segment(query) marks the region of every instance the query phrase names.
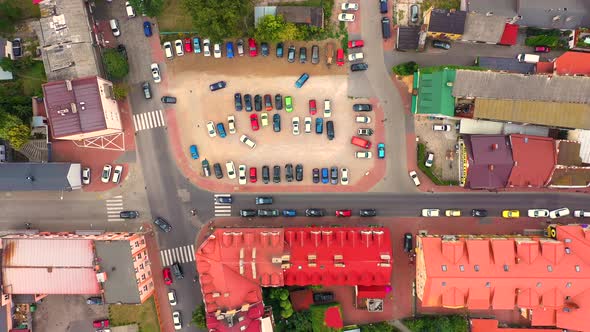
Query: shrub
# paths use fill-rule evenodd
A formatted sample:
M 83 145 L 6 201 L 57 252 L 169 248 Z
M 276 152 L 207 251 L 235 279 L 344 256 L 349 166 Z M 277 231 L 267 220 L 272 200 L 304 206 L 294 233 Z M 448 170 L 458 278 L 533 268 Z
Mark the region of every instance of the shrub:
M 408 62 L 402 63 L 397 65 L 392 68 L 393 73 L 400 76 L 404 76 L 411 75 L 418 70 L 419 67 L 417 63 L 413 61 Z
M 528 46 L 547 46 L 554 47 L 558 46 L 559 41 L 559 37 L 553 36 L 543 35 L 539 35 L 537 36 L 527 37 L 524 43 Z
M 120 80 L 124 78 L 128 74 L 129 70 L 129 66 L 127 61 L 121 53 L 114 49 L 106 49 L 103 54 L 103 58 L 105 65 L 107 73 L 110 79 L 115 80 Z

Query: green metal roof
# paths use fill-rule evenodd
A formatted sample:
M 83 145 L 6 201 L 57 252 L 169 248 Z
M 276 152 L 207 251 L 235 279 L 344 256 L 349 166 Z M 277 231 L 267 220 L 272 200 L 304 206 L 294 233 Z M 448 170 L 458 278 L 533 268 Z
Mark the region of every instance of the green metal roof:
M 422 114 L 444 115 L 450 117 L 454 116 L 455 99 L 452 95 L 453 86 L 456 75 L 456 69 L 443 69 L 439 71 L 431 73 L 425 73 L 419 72 L 418 81 L 418 86 L 417 107 L 413 108 L 413 113 Z

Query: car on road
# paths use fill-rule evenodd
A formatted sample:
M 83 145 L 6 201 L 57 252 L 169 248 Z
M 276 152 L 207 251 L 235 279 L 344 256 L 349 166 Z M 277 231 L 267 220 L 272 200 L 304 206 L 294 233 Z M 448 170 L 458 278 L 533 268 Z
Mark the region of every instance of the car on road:
M 312 64 L 318 64 L 319 62 L 319 46 L 317 45 L 313 45 L 312 47 L 311 56 L 311 60 Z
M 314 168 L 312 171 L 312 177 L 313 183 L 319 183 L 320 181 L 320 169 L 318 168 Z
M 160 71 L 159 67 L 157 63 L 152 63 L 151 66 L 151 71 L 153 79 L 155 83 L 160 83 L 161 81 Z
M 200 39 L 197 37 L 193 37 L 193 50 L 195 54 L 201 53 L 201 48 Z
M 448 209 L 450 210 L 445 210 L 445 216 L 450 217 L 460 217 L 461 215 L 461 211 L 456 209 Z
M 181 313 L 178 311 L 174 311 L 172 315 L 173 319 L 173 323 L 174 327 L 175 330 L 179 330 L 182 329 L 182 324 Z
M 278 42 L 276 46 L 276 57 L 278 58 L 282 58 L 284 54 L 284 44 L 282 42 Z
M 165 42 L 163 45 L 164 50 L 166 58 L 168 59 L 172 59 L 174 56 L 174 54 L 172 50 L 172 46 L 171 42 Z
M 221 46 L 219 43 L 215 43 L 217 44 L 214 44 L 213 51 L 214 58 L 218 58 L 218 59 L 222 57 Z
M 381 159 L 385 158 L 385 147 L 384 143 L 379 143 L 377 147 L 378 153 L 378 158 Z
M 315 130 L 316 134 L 322 134 L 323 132 L 323 119 L 319 117 L 316 118 Z
M 409 172 L 409 175 L 413 182 L 414 182 L 415 186 L 420 186 L 420 182 L 417 174 L 416 171 L 413 170 Z
M 151 88 L 149 83 L 148 82 L 144 82 L 142 85 L 142 88 L 145 100 L 146 99 L 151 99 Z
M 128 219 L 134 219 L 139 217 L 139 215 L 140 215 L 138 211 L 121 211 L 119 215 L 121 217 L 119 218 Z
M 153 33 L 152 34 L 152 30 L 151 23 L 148 21 L 144 21 L 143 23 L 143 27 L 144 35 L 147 37 L 151 37 Z
M 215 163 L 213 166 L 214 168 L 214 172 L 217 179 L 219 179 L 223 178 L 223 174 L 221 166 L 219 163 Z
M 276 217 L 280 215 L 279 210 L 277 209 L 258 209 L 257 211 L 257 215 L 260 217 Z
M 282 110 L 283 108 L 283 103 L 282 96 L 281 94 L 277 94 L 276 96 L 275 94 L 275 109 L 278 110 Z
M 350 68 L 352 72 L 363 71 L 367 70 L 368 68 L 368 64 L 366 63 L 354 63 L 356 64 L 352 64 Z
M 251 183 L 256 183 L 257 181 L 257 168 L 255 167 L 250 167 L 249 174 L 249 178 Z
M 223 123 L 219 123 L 216 125 L 217 131 L 219 134 L 220 138 L 224 138 L 226 137 L 226 133 L 225 128 Z
M 269 166 L 265 165 L 262 168 L 262 176 L 263 182 L 264 184 L 268 184 L 270 181 L 270 173 Z
M 483 209 L 472 209 L 471 214 L 474 217 L 487 217 L 488 213 L 487 210 Z
M 182 40 L 178 39 L 174 41 L 174 43 L 175 51 L 177 56 L 182 56 L 184 55 L 183 46 Z
M 288 55 L 287 59 L 289 63 L 294 63 L 295 60 L 296 50 L 295 46 L 291 45 L 290 45 L 288 49 Z
M 255 131 L 259 130 L 259 127 L 258 118 L 257 114 L 251 114 L 250 117 L 250 121 L 252 130 Z
M 240 164 L 238 167 L 238 181 L 240 185 L 244 185 L 247 184 L 246 171 L 246 165 Z
M 520 211 L 518 210 L 503 210 L 502 213 L 502 217 L 505 218 L 519 218 L 520 216 Z
M 195 160 L 199 158 L 198 150 L 197 149 L 196 145 L 192 144 L 189 149 L 192 159 Z
M 311 133 L 312 119 L 311 117 L 305 117 L 304 120 L 304 132 L 307 133 Z
M 208 38 L 203 40 L 203 55 L 208 57 L 209 56 L 211 55 L 210 50 L 210 40 Z
M 261 196 L 255 198 L 255 204 L 258 205 L 266 205 L 273 204 L 273 198 L 269 196 Z
M 346 13 L 342 13 L 338 15 L 338 20 L 342 22 L 353 22 L 355 19 L 355 15 L 353 14 Z
M 306 209 L 305 214 L 308 217 L 323 217 L 325 214 L 325 210 L 321 209 L 313 208 L 309 209 Z
M 583 218 L 590 217 L 590 211 L 580 210 L 574 210 L 573 215 L 574 217 L 579 218 Z
M 91 305 L 102 305 L 103 303 L 102 297 L 96 296 L 94 297 L 88 297 L 86 300 L 86 304 Z
M 356 151 L 355 154 L 355 158 L 360 159 L 368 159 L 372 158 L 372 152 L 370 151 Z
M 425 167 L 429 167 L 428 168 L 432 167 L 434 158 L 434 154 L 429 152 L 425 161 Z
M 281 181 L 280 173 L 281 169 L 281 167 L 277 165 L 276 164 L 273 168 L 273 183 L 280 183 Z
M 303 165 L 301 164 L 297 164 L 295 168 L 295 177 L 296 181 L 300 182 L 303 181 Z
M 432 46 L 435 48 L 443 49 L 447 50 L 451 48 L 451 44 L 448 42 L 440 40 L 433 40 L 432 42 Z
M 359 52 L 355 53 L 350 53 L 348 56 L 348 61 L 350 62 L 354 61 L 361 60 L 364 58 L 364 54 L 362 52 Z
M 110 324 L 108 319 L 101 319 L 99 320 L 94 320 L 93 323 L 93 327 L 96 328 L 102 328 L 109 327 Z
M 351 10 L 355 11 L 358 10 L 359 6 L 358 3 L 342 3 L 341 6 L 341 10 Z
M 549 217 L 549 210 L 547 209 L 529 209 L 527 215 L 532 218 L 542 218 Z
M 171 285 L 173 281 L 172 282 L 172 277 L 171 272 L 169 267 L 167 267 L 163 269 L 163 278 L 166 285 Z
M 249 56 L 254 57 L 256 57 L 258 54 L 257 47 L 255 39 L 251 38 L 248 39 L 249 51 Z
M 331 100 L 329 99 L 325 99 L 324 102 L 324 107 L 323 116 L 324 118 L 328 118 L 331 117 L 332 112 L 331 107 Z
M 360 209 L 359 212 L 359 216 L 362 217 L 372 217 L 377 216 L 377 213 L 375 209 Z
M 297 214 L 295 209 L 285 209 L 282 211 L 282 215 L 285 217 L 295 217 Z
M 91 178 L 91 172 L 90 168 L 86 167 L 82 169 L 82 182 L 85 186 L 86 185 L 90 184 Z
M 332 166 L 330 170 L 330 180 L 331 184 L 335 185 L 338 184 L 339 177 L 338 174 L 338 168 L 334 166 Z
M 451 131 L 451 125 L 443 124 L 434 124 L 433 127 L 433 131 Z
M 247 112 L 251 112 L 253 109 L 252 102 L 252 98 L 250 94 L 245 94 L 244 96 L 244 100 L 245 108 Z
M 299 125 L 299 117 L 294 117 L 292 120 L 292 131 L 293 135 L 298 135 L 300 134 Z
M 539 53 L 548 53 L 552 50 L 551 49 L 549 46 L 535 46 L 534 51 L 534 52 Z
M 106 183 L 108 183 L 110 179 L 112 168 L 113 167 L 109 164 L 105 164 L 107 165 L 104 165 L 101 177 L 101 182 Z
M 254 107 L 255 111 L 259 112 L 262 111 L 262 96 L 261 96 L 257 94 L 254 98 Z
M 236 133 L 235 122 L 235 117 L 233 115 L 229 115 L 228 118 L 228 126 L 230 134 L 234 134 Z
M 217 135 L 215 128 L 215 125 L 213 121 L 209 121 L 206 126 L 207 128 L 208 133 L 209 137 L 216 137 Z
M 176 97 L 168 96 L 164 96 L 162 97 L 161 98 L 161 102 L 164 103 L 172 104 L 176 104 L 177 100 Z
M 236 43 L 236 45 L 237 51 L 239 56 L 244 56 L 244 43 L 242 39 L 238 39 Z
M 348 48 L 359 48 L 364 47 L 364 41 L 362 40 L 349 40 L 348 43 Z
M 225 81 L 219 81 L 214 83 L 209 86 L 211 92 L 212 91 L 216 91 L 225 88 L 227 84 L 226 83 Z
M 555 219 L 570 215 L 570 211 L 568 208 L 564 207 L 550 211 L 549 216 L 551 219 Z
M 340 48 L 338 50 L 337 48 L 336 61 L 337 66 L 343 66 L 344 64 L 344 50 Z
M 357 134 L 361 136 L 372 136 L 374 132 L 371 128 L 360 128 L 357 130 Z
M 290 163 L 289 163 L 285 165 L 285 173 L 286 181 L 288 182 L 292 182 L 294 178 L 293 169 L 293 165 Z
M 227 58 L 232 58 L 234 57 L 233 44 L 232 42 L 227 42 L 226 45 L 226 52 Z
M 226 167 L 226 171 L 229 179 L 235 179 L 236 177 L 235 165 L 234 165 L 233 161 L 227 161 L 225 165 Z
M 265 110 L 268 111 L 272 111 L 273 107 L 272 102 L 272 98 L 270 94 L 265 94 L 264 97 Z
M 358 123 L 367 123 L 365 124 L 371 123 L 371 118 L 367 116 L 356 116 L 355 118 L 355 122 Z
M 281 126 L 280 115 L 278 114 L 274 114 L 273 117 L 273 131 L 276 132 L 280 132 L 281 130 Z
M 403 247 L 404 245 L 404 252 L 409 253 L 413 250 L 413 237 L 411 233 L 405 233 L 404 236 Z
M 382 37 L 383 39 L 387 39 L 391 38 L 391 22 L 389 18 L 387 17 L 382 17 L 381 21 Z
M 310 99 L 308 103 L 309 105 L 309 112 L 311 116 L 316 115 L 317 111 L 317 107 L 316 100 L 314 99 Z
M 193 52 L 192 45 L 192 40 L 189 38 L 185 38 L 184 41 L 184 52 L 188 53 L 192 53 Z
M 167 221 L 160 217 L 158 217 L 154 219 L 153 223 L 161 230 L 165 232 L 170 232 L 172 229 L 172 227 Z
M 222 194 L 215 196 L 214 199 L 215 202 L 221 204 L 231 204 L 233 201 L 233 199 L 231 195 L 229 194 L 225 194 L 221 195 Z
M 343 209 L 345 210 L 337 210 L 335 211 L 335 215 L 338 217 L 351 217 L 352 215 L 352 210 L 348 209 Z
M 340 181 L 341 185 L 348 185 L 349 181 L 348 174 L 348 168 L 341 168 L 341 177 Z
M 305 73 L 303 73 L 295 83 L 296 88 L 300 88 L 306 83 L 309 78 L 309 74 Z
M 305 47 L 300 47 L 299 52 L 299 60 L 301 64 L 302 64 L 306 63 L 307 59 L 307 48 Z
M 177 300 L 176 293 L 174 289 L 170 289 L 168 293 L 168 297 L 169 303 L 171 306 L 176 306 L 177 304 Z
M 269 55 L 270 51 L 270 50 L 269 46 L 267 42 L 262 42 L 261 45 L 261 55 L 265 57 Z
M 252 209 L 244 209 L 240 210 L 240 216 L 243 217 L 253 217 L 257 216 L 257 211 Z
M 422 209 L 421 214 L 422 217 L 439 217 L 440 215 L 440 210 L 438 209 L 425 208 L 427 209 Z

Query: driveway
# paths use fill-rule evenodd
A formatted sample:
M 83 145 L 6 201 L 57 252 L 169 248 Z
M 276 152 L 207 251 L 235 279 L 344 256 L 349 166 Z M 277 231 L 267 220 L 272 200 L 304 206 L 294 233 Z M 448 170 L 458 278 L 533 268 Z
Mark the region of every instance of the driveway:
M 108 306 L 104 305 L 86 305 L 86 297 L 77 295 L 50 295 L 38 303 L 38 308 L 33 314 L 33 322 L 34 330 L 40 332 L 51 332 L 55 331 L 72 332 L 94 332 L 96 329 L 92 327 L 93 320 L 108 318 Z

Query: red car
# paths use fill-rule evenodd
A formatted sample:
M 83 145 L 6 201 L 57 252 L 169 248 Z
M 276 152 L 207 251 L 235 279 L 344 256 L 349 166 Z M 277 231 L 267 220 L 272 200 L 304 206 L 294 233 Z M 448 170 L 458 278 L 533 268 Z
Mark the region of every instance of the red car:
M 348 209 L 346 210 L 336 210 L 336 216 L 341 217 L 350 217 L 352 215 L 352 211 Z
M 100 328 L 109 327 L 109 320 L 107 319 L 103 319 L 101 320 L 97 320 L 93 321 L 93 327 L 96 328 Z
M 185 38 L 184 41 L 184 49 L 185 53 L 192 53 L 192 42 L 190 38 Z
M 258 55 L 257 52 L 257 45 L 255 39 L 251 38 L 248 39 L 249 49 L 249 54 L 251 57 L 255 57 Z
M 257 181 L 257 171 L 256 167 L 251 167 L 250 170 L 250 182 L 252 183 L 256 183 Z
M 260 130 L 259 129 L 259 127 L 258 118 L 256 114 L 251 114 L 250 116 L 251 126 L 254 131 Z
M 163 269 L 163 277 L 166 285 L 171 285 L 172 283 L 172 279 L 171 272 L 170 268 L 167 267 Z
M 538 53 L 549 53 L 551 50 L 551 48 L 547 46 L 535 46 L 535 47 L 534 51 Z
M 316 100 L 312 99 L 310 100 L 309 101 L 309 109 L 310 115 L 316 115 L 317 111 L 317 109 Z
M 348 48 L 359 48 L 364 46 L 364 41 L 362 40 L 351 40 L 349 41 L 348 42 Z
M 344 64 L 344 52 L 341 48 L 337 50 L 337 55 L 336 64 L 339 66 L 343 66 Z

